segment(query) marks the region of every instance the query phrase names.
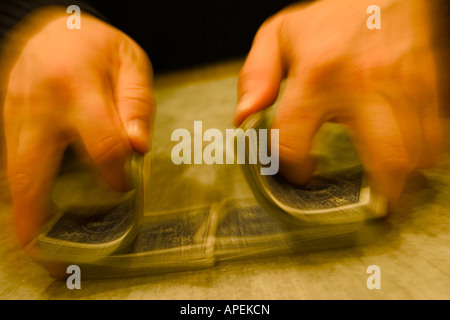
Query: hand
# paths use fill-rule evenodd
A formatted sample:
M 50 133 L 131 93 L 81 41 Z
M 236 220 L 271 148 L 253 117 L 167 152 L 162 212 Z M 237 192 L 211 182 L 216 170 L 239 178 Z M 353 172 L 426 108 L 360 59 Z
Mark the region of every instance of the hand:
M 239 99 L 235 116 L 235 125 L 239 125 L 248 115 L 272 105 L 277 98 L 282 80 L 286 80 L 285 87 L 275 113 L 272 128 L 279 129 L 280 173 L 293 183 L 301 185 L 308 181 L 315 169 L 315 161 L 309 152 L 313 136 L 324 122 L 329 121 L 340 123 L 348 129 L 372 185 L 387 196 L 391 205 L 395 204 L 401 194 L 406 176 L 414 170 L 431 166 L 438 160 L 441 141 L 441 134 L 436 85 L 436 75 L 432 49 L 429 40 L 430 28 L 425 1 L 408 1 L 394 0 L 378 1 L 381 11 L 381 29 L 369 30 L 365 24 L 369 15 L 365 11 L 372 1 L 348 0 L 339 1 L 327 0 L 308 5 L 295 5 L 287 8 L 266 21 L 256 35 L 253 45 L 239 76 L 238 93 Z
M 103 22 L 86 14 L 82 15 L 82 29 L 70 31 L 66 26 L 67 13 L 62 9 L 56 12 L 39 12 L 39 20 L 43 23 L 28 26 L 27 30 L 38 29 L 26 41 L 16 57 L 9 76 L 4 107 L 5 134 L 7 146 L 8 177 L 13 204 L 15 225 L 20 243 L 25 247 L 46 222 L 50 211 L 50 193 L 60 166 L 64 151 L 68 145 L 77 145 L 80 152 L 87 153 L 111 186 L 120 192 L 128 188 L 127 174 L 125 167 L 133 149 L 142 153 L 149 152 L 155 104 L 152 91 L 152 67 L 147 55 L 136 43 L 123 33 Z

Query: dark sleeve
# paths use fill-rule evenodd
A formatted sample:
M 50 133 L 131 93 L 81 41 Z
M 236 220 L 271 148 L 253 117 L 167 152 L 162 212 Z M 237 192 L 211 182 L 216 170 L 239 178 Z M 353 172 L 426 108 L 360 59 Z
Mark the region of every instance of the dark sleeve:
M 82 12 L 86 12 L 103 19 L 105 18 L 85 1 L 61 0 L 2 0 L 0 3 L 0 40 L 2 40 L 7 32 L 14 27 L 29 14 L 38 9 L 48 6 L 52 6 L 59 5 L 66 8 L 71 5 L 78 5 Z

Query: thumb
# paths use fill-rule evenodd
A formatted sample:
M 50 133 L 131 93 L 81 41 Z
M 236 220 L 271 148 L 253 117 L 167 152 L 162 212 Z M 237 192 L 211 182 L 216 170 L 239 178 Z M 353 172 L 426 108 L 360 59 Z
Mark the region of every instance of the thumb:
M 238 126 L 250 115 L 256 112 L 271 106 L 275 101 L 278 95 L 280 86 L 283 76 L 283 69 L 278 44 L 278 33 L 280 21 L 279 17 L 275 16 L 264 23 L 258 31 L 249 54 L 239 75 L 238 82 L 238 103 L 235 111 L 234 124 Z
M 145 153 L 151 149 L 151 134 L 156 106 L 152 89 L 153 75 L 152 65 L 146 54 L 134 41 L 125 36 L 120 52 L 120 58 L 121 62 L 118 74 L 116 92 L 118 112 L 132 147 L 138 152 Z

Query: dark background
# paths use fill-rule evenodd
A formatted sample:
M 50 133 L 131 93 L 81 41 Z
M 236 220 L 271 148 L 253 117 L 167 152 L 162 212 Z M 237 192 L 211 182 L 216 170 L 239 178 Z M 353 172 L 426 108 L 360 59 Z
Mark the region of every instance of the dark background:
M 245 57 L 250 49 L 253 39 L 258 29 L 265 20 L 283 8 L 293 3 L 308 1 L 282 0 L 162 0 L 158 1 L 118 0 L 103 1 L 97 0 L 86 1 L 104 15 L 109 22 L 129 35 L 141 45 L 148 54 L 152 62 L 155 74 L 227 60 L 240 57 Z M 450 117 L 450 91 L 448 87 L 450 83 L 449 43 L 450 35 L 449 21 L 450 1 L 446 0 L 433 0 L 434 40 L 437 50 L 436 56 L 440 67 L 438 71 L 440 95 L 443 100 L 444 114 Z
M 123 1 L 93 1 L 88 2 L 110 21 L 115 26 L 126 33 L 139 43 L 149 55 L 156 73 L 183 68 L 187 68 L 204 64 L 245 56 L 249 51 L 254 36 L 259 27 L 266 19 L 286 6 L 297 1 L 289 0 L 201 0 Z

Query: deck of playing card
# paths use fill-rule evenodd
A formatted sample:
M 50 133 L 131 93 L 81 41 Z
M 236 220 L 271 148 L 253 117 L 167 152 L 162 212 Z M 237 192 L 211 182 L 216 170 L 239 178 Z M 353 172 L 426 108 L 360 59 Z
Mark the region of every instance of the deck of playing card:
M 72 204 L 59 208 L 55 217 L 38 238 L 38 245 L 47 256 L 54 260 L 74 262 L 78 263 L 94 261 L 131 245 L 138 233 L 144 208 L 145 195 L 144 170 L 144 164 L 145 160 L 143 155 L 133 154 L 131 161 L 131 168 L 133 184 L 133 189 L 125 194 L 108 190 L 97 191 L 98 204 L 94 203 L 80 204 Z
M 60 214 L 39 237 L 39 246 L 51 259 L 76 264 L 83 268 L 85 277 L 97 278 L 138 276 L 164 272 L 189 270 L 211 266 L 217 261 L 261 257 L 304 251 L 340 247 L 351 244 L 354 235 L 367 220 L 383 216 L 386 212 L 386 200 L 367 184 L 361 166 L 354 166 L 334 171 L 320 171 L 303 187 L 294 186 L 278 175 L 261 175 L 261 163 L 240 162 L 243 174 L 255 198 L 229 198 L 195 207 L 183 208 L 169 211 L 143 212 L 148 194 L 149 168 L 149 155 L 144 156 L 135 154 L 131 161 L 134 189 L 127 193 L 103 193 L 97 190 L 93 201 L 80 201 L 76 204 L 72 202 L 60 210 Z M 243 134 L 249 129 L 254 129 L 259 133 L 268 133 L 268 124 L 263 112 L 248 117 L 241 127 Z M 248 157 L 257 145 L 248 143 L 243 156 Z M 77 174 L 68 179 L 78 184 L 82 175 Z M 85 182 L 82 189 L 90 188 L 93 183 Z
M 337 171 L 323 172 L 319 175 L 315 175 L 305 186 L 299 187 L 288 182 L 279 175 L 261 175 L 261 163 L 252 164 L 243 162 L 242 169 L 257 201 L 276 219 L 283 223 L 300 225 L 309 224 L 336 224 L 361 221 L 386 215 L 386 199 L 370 187 L 366 180 L 361 166 L 352 167 Z M 264 112 L 258 112 L 248 117 L 241 126 L 244 133 L 249 129 L 255 129 L 260 134 L 259 129 L 268 129 L 268 122 Z M 249 154 L 243 155 L 248 158 L 250 153 L 256 154 L 255 144 L 249 144 L 246 150 Z

